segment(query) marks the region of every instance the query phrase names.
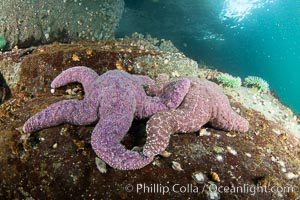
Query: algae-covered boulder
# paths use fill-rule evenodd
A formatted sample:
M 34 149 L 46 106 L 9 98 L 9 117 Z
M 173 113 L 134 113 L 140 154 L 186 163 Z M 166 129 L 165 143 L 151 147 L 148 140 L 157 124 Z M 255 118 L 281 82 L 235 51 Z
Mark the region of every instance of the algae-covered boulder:
M 84 92 L 79 84 L 70 84 L 57 90 L 54 94 L 50 93 L 50 81 L 64 69 L 78 65 L 84 65 L 92 68 L 100 74 L 110 69 L 119 69 L 134 73 L 149 74 L 155 76 L 155 72 L 167 71 L 171 76 L 178 66 L 164 60 L 178 60 L 178 64 L 190 60 L 179 52 L 175 53 L 158 45 L 163 42 L 156 43 L 144 38 L 129 37 L 120 39 L 97 42 L 83 42 L 71 44 L 55 44 L 34 48 L 14 50 L 0 55 L 0 71 L 4 77 L 0 81 L 0 94 L 9 87 L 10 93 L 0 106 L 0 199 L 137 199 L 142 198 L 147 199 L 164 198 L 171 199 L 193 198 L 204 199 L 297 199 L 300 194 L 300 151 L 299 138 L 295 137 L 299 131 L 291 125 L 299 127 L 291 111 L 270 94 L 255 94 L 248 88 L 226 89 L 226 93 L 229 97 L 234 110 L 249 121 L 251 127 L 247 133 L 227 132 L 214 129 L 207 125 L 199 132 L 193 133 L 172 135 L 167 151 L 161 156 L 157 156 L 153 162 L 140 170 L 128 171 L 116 170 L 100 163 L 91 147 L 90 138 L 94 126 L 76 126 L 64 124 L 27 135 L 22 134 L 21 127 L 28 118 L 55 102 L 65 99 L 83 99 Z M 128 149 L 144 145 L 146 135 L 145 130 L 146 120 L 133 122 L 131 129 L 122 142 Z M 214 79 L 220 72 L 202 69 L 195 69 L 194 75 Z M 143 70 L 135 71 L 135 67 L 144 57 L 158 61 L 156 68 L 152 66 L 153 62 L 143 61 Z M 258 192 L 257 187 L 266 187 L 266 192 Z M 162 67 L 169 63 L 168 71 Z M 228 193 L 227 188 L 232 189 Z

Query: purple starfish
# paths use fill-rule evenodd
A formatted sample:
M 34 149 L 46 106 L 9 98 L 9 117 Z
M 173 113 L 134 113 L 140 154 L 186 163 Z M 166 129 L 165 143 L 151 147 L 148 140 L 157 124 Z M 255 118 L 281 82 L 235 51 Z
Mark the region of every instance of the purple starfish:
M 209 122 L 214 128 L 231 131 L 246 132 L 249 127 L 248 121 L 240 116 L 232 110 L 228 99 L 219 86 L 212 82 L 195 78 L 190 78 L 191 84 L 189 91 L 180 106 L 176 109 L 157 113 L 152 116 L 147 123 L 147 140 L 143 150 L 143 154 L 148 157 L 152 157 L 165 150 L 169 143 L 171 134 L 176 133 L 183 133 L 199 131 L 203 125 Z M 148 94 L 159 95 L 162 91 L 162 89 L 167 82 L 167 77 L 162 75 L 159 79 L 161 80 L 162 84 L 153 85 L 153 87 L 148 87 Z
M 57 125 L 65 122 L 76 125 L 87 125 L 97 122 L 96 126 L 92 134 L 91 139 L 92 147 L 98 156 L 111 166 L 115 168 L 123 170 L 137 169 L 149 164 L 154 158 L 150 156 L 146 157 L 139 152 L 127 150 L 120 142 L 129 129 L 134 117 L 141 118 L 148 117 L 157 112 L 167 110 L 178 107 L 187 93 L 190 86 L 190 79 L 183 79 L 173 82 L 164 88 L 162 94 L 152 97 L 145 94 L 144 85 L 152 85 L 156 83 L 147 76 L 131 75 L 126 72 L 115 70 L 109 71 L 100 76 L 92 70 L 86 67 L 79 66 L 68 69 L 55 78 L 51 85 L 53 89 L 72 82 L 78 82 L 82 83 L 86 95 L 82 101 L 76 100 L 64 100 L 51 105 L 47 108 L 36 114 L 27 121 L 23 127 L 23 131 L 27 133 L 36 131 L 40 129 Z

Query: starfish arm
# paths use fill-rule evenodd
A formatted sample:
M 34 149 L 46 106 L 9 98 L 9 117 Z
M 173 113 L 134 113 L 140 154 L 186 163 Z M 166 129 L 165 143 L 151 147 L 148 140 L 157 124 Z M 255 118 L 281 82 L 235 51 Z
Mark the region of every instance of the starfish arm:
M 93 149 L 97 155 L 109 165 L 114 168 L 122 170 L 129 170 L 138 169 L 143 167 L 151 162 L 153 158 L 146 157 L 139 153 L 135 151 L 131 151 L 126 149 L 121 143 L 122 139 L 129 129 L 133 120 L 135 109 L 135 104 L 133 99 L 126 95 L 122 95 L 117 98 L 108 98 L 104 100 L 101 104 L 108 103 L 110 100 L 110 107 L 115 109 L 108 109 L 103 107 L 99 109 L 99 113 L 101 113 L 101 117 L 92 134 L 91 139 L 91 144 Z M 130 104 L 127 102 L 131 102 Z
M 86 93 L 87 91 L 87 89 L 92 82 L 99 77 L 97 73 L 91 69 L 83 66 L 76 66 L 78 67 L 73 67 L 68 69 L 64 71 L 60 74 L 52 81 L 51 86 L 53 88 L 57 88 L 61 86 L 65 85 L 72 82 L 80 82 L 83 86 Z
M 160 153 L 161 152 L 166 149 L 169 143 L 170 137 L 175 131 L 173 126 L 174 120 L 175 119 L 171 118 L 169 112 L 168 114 L 164 112 L 164 114 L 160 114 L 158 113 L 152 116 L 148 121 L 146 127 L 147 137 L 146 142 L 143 149 L 143 154 L 148 157 L 152 157 Z M 160 117 L 166 117 L 168 116 L 167 120 L 164 120 Z
M 162 101 L 167 107 L 171 109 L 173 108 L 177 108 L 182 102 L 184 98 L 188 92 L 191 85 L 191 83 L 189 79 L 187 78 L 183 78 L 178 80 L 170 82 L 164 89 L 163 93 L 160 97 Z
M 150 85 L 155 84 L 155 81 L 149 77 L 148 76 L 140 75 L 135 75 L 133 74 L 132 76 L 136 82 L 137 80 L 139 84 L 142 85 Z
M 165 87 L 164 86 L 163 92 L 160 96 L 156 97 L 147 97 L 144 104 L 144 116 L 142 117 L 148 117 L 158 112 L 168 110 L 173 108 L 177 108 L 182 102 L 184 98 L 188 92 L 191 84 L 189 79 L 185 78 L 183 78 L 178 80 L 169 82 Z
M 166 83 L 154 83 L 156 84 L 145 85 L 144 88 L 145 91 L 148 96 L 160 96 L 163 92 L 164 87 L 168 84 Z
M 230 131 L 245 132 L 247 132 L 249 128 L 249 122 L 245 119 L 233 111 L 230 107 L 231 106 L 225 106 L 227 107 L 223 107 L 223 109 L 219 111 L 217 117 L 210 121 L 211 125 L 216 128 L 219 129 Z
M 204 82 L 207 88 L 211 91 L 210 94 L 213 98 L 210 102 L 211 102 L 211 116 L 210 123 L 213 127 L 224 130 L 228 131 L 247 132 L 249 128 L 249 122 L 235 112 L 233 110 L 231 107 L 230 102 L 228 98 L 225 94 L 221 88 L 221 87 L 216 84 L 215 83 L 206 81 L 207 82 Z
M 145 87 L 145 91 L 147 95 L 152 96 L 158 96 L 162 94 L 163 92 L 164 87 L 166 87 L 169 83 L 169 76 L 166 74 L 158 74 L 157 78 L 155 79 L 155 83 L 151 84 L 149 84 Z
M 164 87 L 166 86 L 166 83 L 162 84 L 163 83 L 154 83 L 156 84 L 146 85 L 145 84 L 144 89 L 147 95 L 150 96 L 158 96 L 162 95 Z
M 45 128 L 58 125 L 65 122 L 76 125 L 87 125 L 97 121 L 98 117 L 97 116 L 97 109 L 88 102 L 87 101 L 71 100 L 64 100 L 53 104 L 40 112 L 36 114 L 26 121 L 23 127 L 23 131 L 26 133 L 37 131 L 43 128 Z
M 122 131 L 123 133 L 122 135 L 127 132 L 123 130 L 111 130 L 112 123 L 108 122 L 99 122 L 96 126 L 92 134 L 91 141 L 92 147 L 98 157 L 105 161 L 107 164 L 116 169 L 123 170 L 132 170 L 141 168 L 149 164 L 153 159 L 153 157 L 144 157 L 141 153 L 134 151 L 127 150 L 120 142 L 115 135 L 114 131 Z M 124 123 L 124 122 L 121 118 L 119 123 Z M 115 123 L 118 123 L 116 120 Z M 110 128 L 106 127 L 109 126 Z

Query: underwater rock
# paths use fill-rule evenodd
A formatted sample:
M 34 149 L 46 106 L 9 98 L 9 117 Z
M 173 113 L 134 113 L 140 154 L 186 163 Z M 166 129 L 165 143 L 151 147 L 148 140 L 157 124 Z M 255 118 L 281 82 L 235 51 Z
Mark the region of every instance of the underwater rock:
M 31 93 L 49 93 L 51 80 L 61 72 L 69 67 L 82 65 L 94 69 L 99 75 L 111 69 L 125 70 L 132 73 L 144 74 L 153 78 L 156 74 L 165 72 L 164 68 L 153 68 L 153 63 L 144 62 L 143 67 L 143 71 L 134 68 L 133 66 L 138 65 L 137 60 L 142 57 L 149 56 L 154 59 L 163 60 L 167 59 L 174 60 L 180 63 L 185 62 L 197 63 L 188 58 L 181 53 L 171 54 L 162 50 L 167 47 L 161 47 L 154 38 L 137 36 L 137 34 L 133 34 L 133 36 L 119 39 L 94 42 L 81 42 L 70 44 L 64 44 L 54 43 L 50 45 L 41 46 L 37 48 L 19 49 L 4 53 L 0 55 L 0 71 L 12 91 Z M 189 67 L 186 70 L 186 74 L 196 71 L 198 66 L 196 64 L 191 71 Z M 173 66 L 171 64 L 168 68 L 169 74 L 176 69 L 177 65 Z M 182 69 L 184 69 L 184 65 L 181 65 Z
M 228 137 L 225 131 L 213 129 L 209 125 L 205 127 L 210 136 L 199 136 L 199 132 L 187 134 L 176 134 L 171 139 L 167 151 L 172 152 L 170 157 L 157 156 L 156 161 L 160 165 L 149 165 L 139 170 L 129 171 L 116 170 L 108 167 L 107 173 L 100 173 L 95 162 L 96 155 L 91 147 L 90 138 L 94 126 L 74 126 L 66 124 L 46 129 L 32 134 L 27 137 L 21 137 L 20 128 L 29 117 L 53 103 L 66 99 L 83 99 L 83 93 L 79 91 L 76 95 L 65 93 L 67 89 L 77 88 L 79 85 L 70 85 L 59 90 L 54 94 L 50 94 L 50 81 L 64 69 L 77 65 L 87 65 L 101 74 L 110 69 L 116 69 L 119 61 L 119 68 L 134 73 L 132 66 L 136 58 L 147 55 L 159 56 L 164 55 L 157 45 L 151 45 L 142 51 L 137 43 L 143 42 L 138 39 L 126 38 L 112 41 L 92 43 L 60 44 L 55 44 L 28 49 L 22 49 L 6 52 L 0 55 L 0 71 L 13 94 L 0 104 L 0 199 L 68 199 L 77 197 L 81 199 L 137 199 L 143 196 L 149 199 L 160 198 L 166 198 L 166 194 L 136 191 L 138 184 L 144 184 L 150 188 L 154 184 L 171 187 L 193 185 L 199 188 L 198 192 L 189 192 L 177 193 L 170 191 L 170 197 L 207 199 L 208 190 L 202 191 L 203 184 L 197 183 L 190 175 L 199 170 L 204 173 L 217 172 L 221 182 L 212 182 L 212 186 L 248 187 L 248 192 L 232 193 L 218 192 L 217 196 L 223 199 L 247 199 L 251 200 L 262 199 L 270 200 L 283 198 L 290 199 L 300 196 L 300 184 L 299 179 L 286 173 L 291 172 L 298 175 L 300 163 L 300 143 L 292 128 L 288 129 L 285 125 L 294 120 L 287 108 L 281 105 L 280 101 L 268 94 L 263 94 L 260 98 L 266 102 L 266 106 L 258 107 L 253 104 L 252 93 L 250 89 L 242 87 L 234 90 L 225 90 L 230 97 L 231 105 L 240 110 L 239 114 L 245 117 L 250 123 L 250 130 L 243 134 L 235 133 L 235 137 Z M 130 130 L 122 142 L 129 150 L 134 146 L 143 146 L 145 139 L 145 121 L 134 121 Z M 264 192 L 250 193 L 250 186 L 255 187 L 257 183 L 257 177 L 269 177 L 267 187 L 284 187 L 285 191 L 280 193 Z M 197 75 L 212 77 L 219 73 L 208 69 L 199 69 Z M 176 171 L 171 166 L 173 159 L 184 167 L 184 171 Z M 284 120 L 276 121 L 280 113 L 289 115 Z M 227 146 L 239 152 L 235 155 L 228 152 Z M 286 134 L 283 140 L 274 130 Z M 223 148 L 222 152 L 213 151 L 216 146 Z M 215 159 L 219 154 L 223 156 L 222 162 Z M 73 53 L 80 58 L 76 62 L 72 58 Z M 276 114 L 270 114 L 268 108 L 275 110 Z M 134 187 L 133 191 L 126 190 L 130 185 Z M 282 171 L 281 160 L 287 172 Z M 280 109 L 277 114 L 278 105 Z M 217 195 L 208 194 L 213 197 Z
M 171 75 L 171 77 L 188 76 L 195 76 L 198 68 L 198 64 L 194 61 L 185 57 L 184 55 L 177 53 L 178 54 L 170 53 L 165 53 L 165 55 L 161 56 L 154 56 L 148 55 L 140 57 L 138 57 L 135 61 L 135 65 L 133 65 L 134 70 L 138 72 L 139 73 L 144 72 L 142 73 L 146 73 L 150 76 L 154 76 L 157 74 L 161 73 L 165 73 Z M 146 67 L 150 64 L 153 67 L 151 68 Z M 172 58 L 176 58 L 177 59 L 172 59 Z
M 2 74 L 0 72 L 0 104 L 6 99 L 10 97 L 10 90 L 6 83 L 6 82 Z
M 46 44 L 55 41 L 64 42 L 77 41 L 81 39 L 88 40 L 97 40 L 111 38 L 114 36 L 114 32 L 123 12 L 124 6 L 124 0 L 116 0 L 112 1 L 108 0 L 78 1 L 65 0 L 41 1 L 6 0 L 1 0 L 0 3 L 1 12 L 0 13 L 0 31 L 7 39 L 9 48 L 17 47 L 28 47 L 34 44 Z
M 154 77 L 158 74 L 163 73 L 167 74 L 171 77 L 186 76 L 197 76 L 198 68 L 198 63 L 195 61 L 187 57 L 176 48 L 173 43 L 169 40 L 165 40 L 163 39 L 159 40 L 148 35 L 145 36 L 141 34 L 135 33 L 130 37 L 134 41 L 138 41 L 140 48 L 145 50 L 153 48 L 161 53 L 157 56 L 150 54 L 138 57 L 134 61 L 132 66 L 134 71 L 137 73 L 142 73 L 142 74 L 146 73 L 149 77 Z

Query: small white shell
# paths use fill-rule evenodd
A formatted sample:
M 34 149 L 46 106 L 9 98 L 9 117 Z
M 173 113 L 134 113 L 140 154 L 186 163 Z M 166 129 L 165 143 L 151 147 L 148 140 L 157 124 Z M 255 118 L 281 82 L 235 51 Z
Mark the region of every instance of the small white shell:
M 223 162 L 224 160 L 223 156 L 219 154 L 216 155 L 216 160 L 220 162 Z
M 58 147 L 58 143 L 54 143 L 56 144 L 53 144 L 52 148 L 56 149 Z
M 227 148 L 228 152 L 232 154 L 233 155 L 237 155 L 237 151 L 232 148 L 233 147 L 227 146 Z
M 277 163 L 282 167 L 285 168 L 285 162 L 281 160 L 280 159 Z
M 285 178 L 291 180 L 289 179 L 294 179 L 299 177 L 299 174 L 296 174 L 292 172 L 289 172 L 285 173 Z
M 220 196 L 219 192 L 216 190 L 214 191 L 208 191 L 207 194 L 207 199 L 210 200 L 217 200 L 221 199 Z
M 211 132 L 207 131 L 208 130 L 204 128 L 200 130 L 199 135 L 200 136 L 210 136 L 211 134 Z
M 180 163 L 176 162 L 177 161 L 172 161 L 172 168 L 177 171 L 183 171 L 183 170 Z
M 96 156 L 95 161 L 96 165 L 98 170 L 99 170 L 100 173 L 107 173 L 107 169 L 106 164 L 103 160 L 97 157 Z
M 281 170 L 281 172 L 286 173 L 287 169 L 286 171 L 286 168 L 282 167 Z
M 195 172 L 192 174 L 192 178 L 198 183 L 201 184 L 205 182 L 208 178 L 207 177 L 204 173 L 200 172 Z
M 162 166 L 162 162 L 161 164 L 160 160 L 157 159 L 153 161 L 152 164 L 154 166 L 161 167 Z
M 221 198 L 220 193 L 218 191 L 217 187 L 214 183 L 210 183 L 208 187 L 209 187 L 209 189 L 206 194 L 207 199 L 206 197 L 206 199 L 211 200 L 220 200 Z
M 159 155 L 165 158 L 167 158 L 171 156 L 169 155 L 173 154 L 165 150 L 163 151 L 159 154 Z
M 131 150 L 131 151 L 142 152 L 143 148 L 138 146 L 134 146 Z
M 246 156 L 250 158 L 253 156 L 249 153 L 245 153 Z
M 227 135 L 225 136 L 232 137 L 236 137 L 236 134 L 233 132 L 229 132 L 225 134 Z
M 177 72 L 179 71 L 175 71 L 171 73 L 173 77 L 179 77 L 181 75 Z
M 52 94 L 55 93 L 55 89 L 53 88 L 52 87 L 50 91 Z

